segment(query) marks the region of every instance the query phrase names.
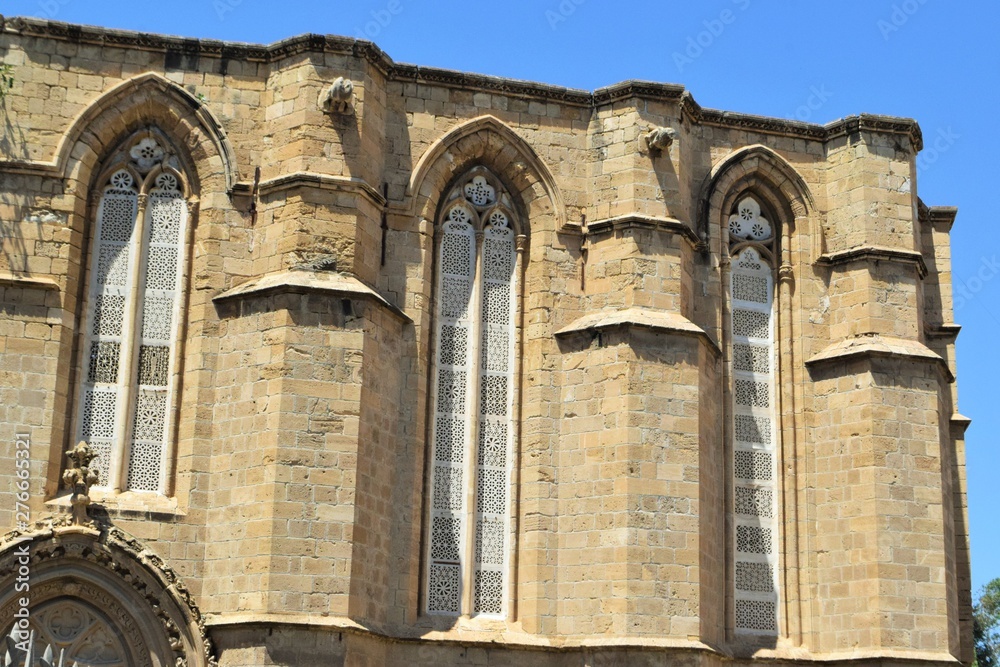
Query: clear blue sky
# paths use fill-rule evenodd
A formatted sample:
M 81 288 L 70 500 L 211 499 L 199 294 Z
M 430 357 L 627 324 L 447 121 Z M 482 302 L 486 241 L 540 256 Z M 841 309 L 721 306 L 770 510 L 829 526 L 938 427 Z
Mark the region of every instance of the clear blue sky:
M 958 340 L 960 411 L 974 420 L 967 439 L 974 590 L 1000 573 L 1000 453 L 991 434 L 1000 430 L 1000 409 L 992 398 L 1000 372 L 996 342 L 1000 319 L 1000 266 L 995 199 L 1000 133 L 993 125 L 1000 102 L 1000 2 L 930 0 L 813 0 L 806 2 L 751 0 L 652 1 L 618 0 L 508 0 L 501 3 L 416 0 L 365 0 L 309 2 L 250 0 L 197 0 L 106 2 L 80 0 L 2 0 L 0 13 L 179 35 L 267 43 L 305 32 L 328 33 L 373 39 L 393 60 L 592 89 L 632 78 L 684 84 L 702 106 L 824 123 L 843 116 L 865 112 L 914 117 L 921 123 L 927 145 L 918 181 L 919 194 L 927 205 L 957 205 L 960 211 L 952 235 L 955 290 L 964 290 L 955 318 L 964 328 Z

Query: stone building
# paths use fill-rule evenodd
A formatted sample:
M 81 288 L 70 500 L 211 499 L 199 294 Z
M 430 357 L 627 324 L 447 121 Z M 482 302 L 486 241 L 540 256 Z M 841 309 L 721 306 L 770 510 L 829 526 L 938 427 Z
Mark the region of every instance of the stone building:
M 0 629 L 30 625 L 37 659 L 48 646 L 83 665 L 540 665 L 544 666 L 782 664 L 947 665 L 972 661 L 963 437 L 968 420 L 957 412 L 949 236 L 956 209 L 926 205 L 918 198 L 915 166 L 922 135 L 913 120 L 863 114 L 819 125 L 705 109 L 681 86 L 630 81 L 591 92 L 395 63 L 370 42 L 307 34 L 265 47 L 142 34 L 0 16 L 0 59 L 10 67 L 0 106 L 0 302 L 0 525 L 12 530 L 0 544 Z

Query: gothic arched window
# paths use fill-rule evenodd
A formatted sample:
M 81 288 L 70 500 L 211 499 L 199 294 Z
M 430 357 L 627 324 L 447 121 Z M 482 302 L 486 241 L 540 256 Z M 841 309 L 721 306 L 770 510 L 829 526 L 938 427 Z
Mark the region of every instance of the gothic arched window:
M 436 323 L 432 391 L 429 531 L 425 596 L 427 613 L 454 615 L 466 613 L 503 617 L 507 612 L 511 542 L 511 472 L 514 450 L 515 368 L 518 254 L 518 241 L 513 206 L 502 185 L 482 166 L 471 170 L 445 198 L 438 229 Z
M 153 138 L 148 136 L 134 143 L 117 165 L 108 170 L 100 186 L 93 233 L 83 347 L 84 355 L 77 424 L 77 438 L 88 442 L 98 455 L 99 486 L 113 490 L 165 492 L 176 377 L 185 240 L 188 215 L 185 181 L 175 162 Z
M 774 255 L 775 234 L 756 200 L 749 196 L 740 199 L 728 225 L 731 260 L 730 289 L 732 381 L 733 523 L 733 538 L 735 630 L 740 633 L 776 634 L 778 630 L 778 559 L 777 452 L 778 420 L 776 411 L 774 310 L 774 283 L 771 259 Z

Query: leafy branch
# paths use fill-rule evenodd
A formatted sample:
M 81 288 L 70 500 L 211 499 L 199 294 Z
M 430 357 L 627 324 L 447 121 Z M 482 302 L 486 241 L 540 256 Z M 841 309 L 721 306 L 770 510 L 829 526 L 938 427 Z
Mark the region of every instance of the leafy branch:
M 1000 663 L 1000 578 L 996 578 L 985 585 L 979 592 L 979 599 L 973 604 L 973 617 L 974 625 L 973 632 L 977 667 L 998 667 Z
M 0 100 L 3 100 L 11 89 L 13 88 L 15 80 L 13 74 L 13 66 L 9 64 L 0 64 Z

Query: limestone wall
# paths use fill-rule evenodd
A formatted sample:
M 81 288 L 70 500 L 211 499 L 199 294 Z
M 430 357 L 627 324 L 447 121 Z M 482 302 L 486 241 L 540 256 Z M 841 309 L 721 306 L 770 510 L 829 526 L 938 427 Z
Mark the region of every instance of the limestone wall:
M 911 120 L 862 115 L 820 126 L 701 109 L 681 86 L 629 82 L 590 92 L 396 64 L 370 43 L 309 35 L 266 47 L 182 40 L 0 17 L 0 60 L 13 66 L 15 85 L 0 103 L 5 128 L 0 152 L 0 492 L 13 488 L 15 433 L 31 434 L 32 515 L 62 511 L 69 502 L 58 481 L 76 426 L 83 326 L 99 173 L 134 132 L 155 125 L 184 168 L 193 192 L 184 295 L 179 396 L 166 495 L 96 490 L 93 498 L 107 519 L 138 537 L 185 579 L 219 644 L 221 665 L 432 664 L 654 664 L 770 657 L 799 662 L 840 658 L 969 661 L 969 590 L 962 434 L 968 421 L 957 413 L 948 237 L 955 210 L 922 206 L 914 177 L 920 130 Z M 434 340 L 439 215 L 444 197 L 470 167 L 484 165 L 509 190 L 519 223 L 515 462 L 511 492 L 511 585 L 506 619 L 434 617 L 423 613 L 430 383 Z M 729 217 L 748 194 L 758 199 L 773 229 L 774 321 L 780 543 L 777 634 L 737 633 L 733 613 L 732 356 L 728 326 Z M 344 113 L 324 111 L 320 97 L 337 76 L 352 80 L 355 93 Z M 670 127 L 670 145 L 651 149 L 643 137 L 657 127 Z M 0 524 L 14 526 L 13 502 L 0 503 Z

